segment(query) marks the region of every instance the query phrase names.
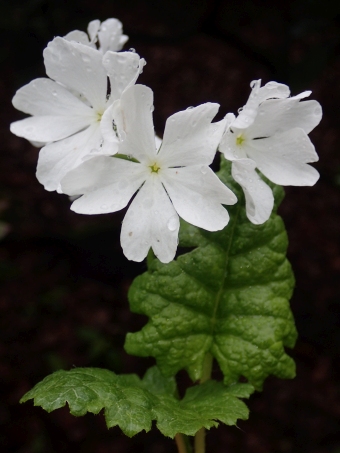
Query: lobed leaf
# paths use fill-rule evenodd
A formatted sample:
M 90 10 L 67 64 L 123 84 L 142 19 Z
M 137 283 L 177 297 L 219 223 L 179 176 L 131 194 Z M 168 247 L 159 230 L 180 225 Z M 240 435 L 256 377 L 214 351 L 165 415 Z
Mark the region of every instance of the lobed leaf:
M 199 386 L 190 388 L 181 402 L 175 397 L 176 387 L 174 379 L 163 377 L 156 366 L 147 371 L 142 381 L 137 375 L 118 375 L 107 370 L 92 368 L 75 368 L 69 371 L 58 371 L 47 377 L 22 397 L 21 402 L 25 402 L 30 399 L 34 399 L 34 405 L 39 406 L 49 412 L 62 407 L 68 403 L 71 414 L 79 417 L 87 412 L 97 414 L 103 409 L 108 428 L 115 426 L 119 426 L 125 434 L 131 437 L 142 430 L 149 431 L 152 425 L 152 420 L 156 421 L 158 429 L 165 435 L 173 438 L 178 432 L 188 435 L 194 435 L 200 428 L 204 427 L 208 429 L 218 425 L 218 421 L 231 425 L 236 424 L 237 419 L 248 419 L 248 410 L 246 406 L 238 397 L 248 398 L 254 388 L 248 384 L 242 384 L 226 387 L 222 384 L 212 381 Z
M 204 357 L 210 352 L 216 359 L 223 373 L 225 385 L 237 382 L 242 375 L 259 390 L 265 378 L 271 374 L 283 378 L 295 377 L 295 363 L 285 352 L 285 347 L 293 347 L 296 340 L 296 331 L 289 303 L 294 284 L 294 279 L 290 265 L 286 258 L 287 238 L 282 220 L 275 212 L 283 196 L 283 188 L 273 185 L 276 202 L 272 217 L 262 225 L 254 225 L 246 217 L 242 190 L 230 175 L 230 165 L 223 158 L 219 178 L 237 194 L 239 202 L 234 206 L 228 207 L 230 222 L 224 230 L 212 233 L 182 222 L 180 233 L 180 246 L 195 248 L 168 264 L 162 264 L 156 258 L 150 262 L 148 271 L 135 279 L 130 289 L 129 296 L 130 305 L 133 312 L 147 315 L 150 319 L 141 331 L 127 334 L 125 349 L 130 354 L 155 357 L 162 373 L 166 376 L 172 376 L 182 369 L 186 369 L 194 382 L 202 377 Z

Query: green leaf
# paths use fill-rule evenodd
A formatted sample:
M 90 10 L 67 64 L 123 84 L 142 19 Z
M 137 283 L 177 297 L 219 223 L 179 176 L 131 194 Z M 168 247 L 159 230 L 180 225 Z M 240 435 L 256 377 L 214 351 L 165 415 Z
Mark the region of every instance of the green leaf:
M 167 376 L 175 375 L 180 369 L 186 369 L 194 382 L 202 377 L 204 357 L 210 352 L 219 363 L 226 384 L 237 382 L 242 375 L 259 390 L 264 380 L 270 374 L 283 378 L 292 378 L 295 374 L 295 363 L 285 352 L 284 346 L 292 348 L 296 340 L 296 331 L 289 303 L 294 283 L 294 279 L 290 265 L 286 258 L 287 238 L 282 220 L 275 212 L 283 196 L 283 188 L 272 185 L 277 203 L 270 219 L 262 225 L 253 225 L 246 217 L 242 190 L 231 178 L 229 164 L 223 159 L 219 176 L 238 196 L 238 204 L 228 208 L 231 220 L 224 230 L 212 233 L 182 222 L 180 234 L 180 246 L 195 248 L 168 264 L 162 264 L 156 259 L 149 261 L 149 271 L 136 278 L 130 289 L 129 300 L 133 312 L 147 315 L 151 319 L 141 331 L 127 335 L 125 348 L 128 353 L 140 356 L 154 356 L 163 374 Z
M 97 414 L 103 409 L 108 428 L 118 425 L 126 435 L 132 436 L 143 430 L 149 431 L 152 425 L 152 421 L 156 419 L 158 429 L 165 435 L 173 438 L 178 432 L 188 435 L 194 435 L 200 428 L 204 427 L 208 429 L 218 425 L 218 421 L 231 425 L 236 424 L 237 419 L 248 419 L 248 410 L 246 406 L 238 397 L 247 398 L 253 392 L 253 387 L 248 384 L 238 384 L 227 388 L 221 383 L 211 381 L 205 384 L 190 388 L 181 402 L 175 397 L 176 385 L 174 378 L 165 378 L 156 367 L 149 369 L 142 380 L 136 375 L 118 375 L 107 370 L 92 368 L 75 368 L 69 371 L 58 371 L 47 377 L 21 398 L 21 402 L 25 402 L 30 399 L 34 399 L 34 405 L 39 406 L 49 412 L 64 406 L 68 403 L 71 414 L 79 417 L 87 412 Z

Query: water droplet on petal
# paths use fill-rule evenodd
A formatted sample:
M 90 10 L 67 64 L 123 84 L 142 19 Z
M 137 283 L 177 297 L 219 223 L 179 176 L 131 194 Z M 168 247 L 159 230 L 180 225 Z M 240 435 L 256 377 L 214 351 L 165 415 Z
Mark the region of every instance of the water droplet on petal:
M 238 109 L 238 113 L 241 113 L 243 111 L 243 107 L 242 107 Z
M 57 96 L 57 94 L 56 90 L 53 90 L 52 93 L 53 96 Z
M 177 216 L 174 216 L 170 218 L 167 223 L 167 227 L 170 231 L 174 231 L 178 228 L 179 224 L 179 221 Z
M 250 86 L 252 89 L 255 87 L 257 81 L 256 80 L 252 80 L 254 81 L 251 81 Z
M 202 174 L 206 174 L 207 172 L 207 167 L 205 166 L 201 166 L 200 170 Z
M 193 106 L 189 106 L 186 110 L 190 110 L 194 108 Z
M 131 48 L 130 47 L 129 52 L 136 53 L 136 52 L 135 48 Z
M 108 206 L 106 204 L 102 204 L 100 207 L 101 210 L 107 210 Z

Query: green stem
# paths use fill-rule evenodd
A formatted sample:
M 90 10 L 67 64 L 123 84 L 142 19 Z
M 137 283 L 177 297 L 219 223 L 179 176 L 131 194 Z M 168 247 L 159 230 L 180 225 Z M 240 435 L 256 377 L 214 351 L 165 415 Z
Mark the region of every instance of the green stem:
M 175 436 L 176 446 L 177 444 L 178 453 L 189 453 L 189 451 L 187 447 L 187 443 L 184 435 L 180 433 L 177 433 Z
M 212 368 L 213 360 L 213 356 L 209 353 L 207 353 L 204 360 L 202 376 L 200 380 L 200 384 L 202 384 L 207 381 L 211 379 Z M 195 453 L 205 453 L 205 428 L 201 428 L 195 435 L 194 444 Z
M 205 428 L 203 427 L 195 434 L 194 445 L 195 453 L 205 453 Z
M 205 356 L 203 364 L 203 369 L 202 376 L 199 382 L 202 384 L 207 381 L 211 379 L 212 368 L 213 360 L 213 356 L 209 353 L 208 352 Z

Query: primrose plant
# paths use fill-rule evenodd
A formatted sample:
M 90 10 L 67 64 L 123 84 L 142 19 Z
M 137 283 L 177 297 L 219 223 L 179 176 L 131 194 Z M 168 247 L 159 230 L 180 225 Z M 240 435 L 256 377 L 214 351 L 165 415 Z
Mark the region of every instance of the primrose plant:
M 289 302 L 294 284 L 292 270 L 286 258 L 287 238 L 283 222 L 276 212 L 283 197 L 282 185 L 312 186 L 320 175 L 308 164 L 319 159 L 307 134 L 321 121 L 322 112 L 318 101 L 305 100 L 310 94 L 309 90 L 291 98 L 288 86 L 272 81 L 261 87 L 261 80 L 252 81 L 249 100 L 236 116 L 230 113 L 219 122 L 213 121 L 219 107 L 216 103 L 207 103 L 178 112 L 168 118 L 162 140 L 155 135 L 153 124 L 153 92 L 149 87 L 135 83 L 146 62 L 134 50 L 120 51 L 128 38 L 122 32 L 122 25 L 116 18 L 103 21 L 91 21 L 87 34 L 78 30 L 52 40 L 43 52 L 47 78 L 39 78 L 18 90 L 13 99 L 13 106 L 31 116 L 11 124 L 11 132 L 41 147 L 36 176 L 46 189 L 72 196 L 71 210 L 84 214 L 112 213 L 129 205 L 122 225 L 120 238 L 123 252 L 129 260 L 141 261 L 147 258 L 148 270 L 133 281 L 129 294 L 131 311 L 149 316 L 149 321 L 140 331 L 127 334 L 125 348 L 129 354 L 154 357 L 157 365 L 150 368 L 142 378 L 134 374 L 117 375 L 112 371 L 94 368 L 78 368 L 57 371 L 40 382 L 22 398 L 51 411 L 68 404 L 71 413 L 76 416 L 91 412 L 97 414 L 103 409 L 108 428 L 118 425 L 126 435 L 132 436 L 143 430 L 150 431 L 153 420 L 163 435 L 175 438 L 179 453 L 193 451 L 189 436 L 194 436 L 195 453 L 205 452 L 205 430 L 223 423 L 234 426 L 238 419 L 248 419 L 248 409 L 242 400 L 261 388 L 266 377 L 293 378 L 295 373 L 294 361 L 285 353 L 285 347 L 292 348 L 297 337 Z M 192 382 L 181 399 L 177 390 L 176 375 L 182 369 L 186 370 Z M 211 378 L 213 361 L 224 377 L 220 382 Z M 215 174 L 209 166 L 220 151 L 220 170 Z M 187 252 L 176 257 L 178 243 Z

